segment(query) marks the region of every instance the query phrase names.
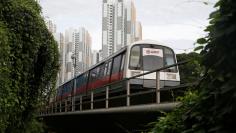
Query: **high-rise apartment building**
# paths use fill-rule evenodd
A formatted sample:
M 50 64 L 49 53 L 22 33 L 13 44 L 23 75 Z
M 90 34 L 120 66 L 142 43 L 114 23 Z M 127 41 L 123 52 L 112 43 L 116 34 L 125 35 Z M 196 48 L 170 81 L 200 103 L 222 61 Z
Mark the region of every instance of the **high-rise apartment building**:
M 64 35 L 61 33 L 57 33 L 53 34 L 53 35 L 58 45 L 59 53 L 60 57 L 59 55 L 59 60 L 60 68 L 58 76 L 58 85 L 60 85 L 65 81 L 64 76 L 65 78 L 65 50 Z
M 49 17 L 45 17 L 44 20 L 45 18 L 45 22 L 47 27 L 50 33 L 51 32 L 53 34 L 57 33 L 56 32 L 56 24 L 54 24 L 52 20 L 49 19 Z
M 135 29 L 136 23 L 136 8 L 135 8 L 133 0 L 103 0 L 103 5 L 102 34 L 102 50 L 103 54 L 102 55 L 104 59 L 106 57 L 117 51 L 123 47 L 135 41 L 135 35 L 136 27 Z
M 86 29 L 82 27 L 83 28 L 79 28 L 79 30 L 75 32 L 74 31 L 73 37 L 75 46 L 75 50 L 73 54 L 75 55 L 75 71 L 75 75 L 77 75 L 87 70 L 92 65 L 92 61 L 91 44 L 92 44 L 91 37 L 89 33 Z
M 66 66 L 65 77 L 65 81 L 69 80 L 75 76 L 85 71 L 90 67 L 92 63 L 91 48 L 92 40 L 91 42 L 91 37 L 89 33 L 85 28 L 81 27 L 82 28 L 76 29 L 71 28 L 65 31 L 65 43 L 66 47 L 65 62 Z
M 103 16 L 102 23 L 102 44 L 103 56 L 104 58 L 113 53 L 114 41 L 114 20 L 115 14 L 114 16 L 115 8 L 114 0 L 103 0 L 103 13 L 102 18 Z
M 60 69 L 58 74 L 57 75 L 57 79 L 56 86 L 58 86 L 64 82 L 65 65 L 65 50 L 64 41 L 64 37 L 62 33 L 56 33 L 56 24 L 54 24 L 52 20 L 48 17 L 44 17 L 44 20 L 48 30 L 53 36 L 56 42 L 57 42 L 59 53 L 59 57 L 60 55 L 59 59 Z
M 127 0 L 126 2 L 125 17 L 126 18 L 125 25 L 125 35 L 126 33 L 125 38 L 126 36 L 125 41 L 125 45 L 123 46 L 128 45 L 134 42 L 135 40 L 135 33 L 136 17 L 136 8 L 135 8 L 133 0 Z
M 140 21 L 136 22 L 135 31 L 135 41 L 143 40 L 142 39 L 142 26 L 140 22 L 138 22 Z
M 75 31 L 75 29 L 71 28 L 70 28 L 66 30 L 65 33 L 65 78 L 64 76 L 65 81 L 67 81 L 73 77 L 74 76 L 73 74 L 74 70 L 73 61 L 72 57 L 74 48 L 72 47 L 74 47 L 73 42 L 73 34 Z
M 94 65 L 98 63 L 99 61 L 99 52 L 97 50 L 93 50 L 92 53 L 92 65 Z
M 99 50 L 98 53 L 99 58 L 99 62 L 103 60 L 102 55 L 103 54 L 102 50 Z

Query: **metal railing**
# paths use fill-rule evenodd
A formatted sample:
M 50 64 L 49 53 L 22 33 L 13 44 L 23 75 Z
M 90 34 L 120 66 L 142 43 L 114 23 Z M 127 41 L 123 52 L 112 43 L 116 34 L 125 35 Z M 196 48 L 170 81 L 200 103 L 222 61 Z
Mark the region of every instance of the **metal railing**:
M 161 92 L 168 91 L 170 92 L 172 96 L 168 99 L 169 101 L 167 102 L 175 102 L 175 98 L 173 96 L 174 90 L 177 90 L 181 88 L 187 88 L 185 87 L 190 86 L 193 84 L 186 85 L 182 85 L 174 87 L 162 88 L 160 90 L 160 71 L 176 66 L 182 65 L 187 63 L 189 61 L 183 61 L 185 62 L 180 62 L 175 64 L 164 67 L 148 72 L 141 74 L 128 78 L 122 79 L 122 80 L 111 83 L 98 88 L 93 89 L 88 92 L 85 94 L 76 95 L 68 97 L 60 101 L 56 101 L 45 107 L 40 111 L 40 115 L 45 115 L 65 112 L 69 112 L 82 111 L 98 109 L 109 109 L 115 107 L 128 107 L 133 105 L 148 104 L 160 104 L 162 99 L 161 98 Z M 149 74 L 153 73 L 156 72 L 156 86 L 155 88 L 143 89 L 139 89 L 131 88 L 130 84 L 130 80 L 133 79 Z M 141 102 L 139 101 L 141 98 Z M 168 101 L 163 101 L 166 102 Z

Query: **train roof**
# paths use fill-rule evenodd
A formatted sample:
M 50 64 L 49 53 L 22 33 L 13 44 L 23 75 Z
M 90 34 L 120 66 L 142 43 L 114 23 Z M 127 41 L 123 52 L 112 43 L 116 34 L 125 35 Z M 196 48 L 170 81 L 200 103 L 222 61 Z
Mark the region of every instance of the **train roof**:
M 137 41 L 131 44 L 131 45 L 134 44 L 158 44 L 159 45 L 163 43 L 153 40 L 147 39 L 148 40 L 143 40 Z
M 130 45 L 141 44 L 155 44 L 166 47 L 172 49 L 172 48 L 168 46 L 161 42 L 153 40 L 147 39 L 148 40 L 143 40 L 135 42 L 132 44 Z

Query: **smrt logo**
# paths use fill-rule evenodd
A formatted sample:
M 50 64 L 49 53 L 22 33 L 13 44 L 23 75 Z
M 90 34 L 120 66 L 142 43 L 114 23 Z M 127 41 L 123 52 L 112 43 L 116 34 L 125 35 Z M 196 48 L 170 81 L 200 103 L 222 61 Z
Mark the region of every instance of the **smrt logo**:
M 146 53 L 149 54 L 152 52 L 150 50 L 146 50 Z

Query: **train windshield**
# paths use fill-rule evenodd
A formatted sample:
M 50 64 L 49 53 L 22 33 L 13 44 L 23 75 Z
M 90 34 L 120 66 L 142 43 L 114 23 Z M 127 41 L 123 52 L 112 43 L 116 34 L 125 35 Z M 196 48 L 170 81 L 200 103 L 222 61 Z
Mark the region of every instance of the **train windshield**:
M 150 71 L 170 65 L 175 64 L 176 61 L 175 60 L 174 52 L 170 49 L 166 47 L 156 45 L 146 44 L 144 45 L 134 45 L 136 46 L 132 47 L 130 57 L 130 64 L 129 68 L 133 70 L 139 70 Z M 177 68 L 175 66 L 164 71 L 172 72 L 176 72 Z
M 168 48 L 164 48 L 164 53 L 165 57 L 164 62 L 166 67 L 167 66 L 172 65 L 176 63 L 175 58 L 174 52 L 170 49 Z M 172 67 L 170 68 L 169 68 L 166 70 L 164 71 L 171 72 L 177 72 L 177 67 Z
M 142 57 L 142 62 L 143 70 L 147 71 L 151 71 L 156 69 L 164 67 L 163 66 L 163 50 L 158 48 L 143 48 L 142 51 L 143 59 Z
M 131 51 L 130 60 L 130 69 L 136 70 L 140 70 L 141 68 L 141 54 L 140 50 L 141 52 L 141 47 L 139 46 L 134 46 Z

